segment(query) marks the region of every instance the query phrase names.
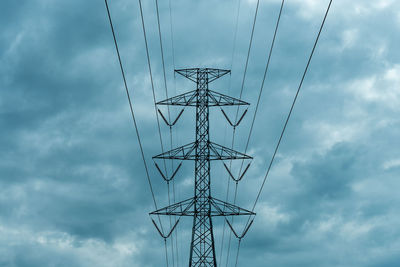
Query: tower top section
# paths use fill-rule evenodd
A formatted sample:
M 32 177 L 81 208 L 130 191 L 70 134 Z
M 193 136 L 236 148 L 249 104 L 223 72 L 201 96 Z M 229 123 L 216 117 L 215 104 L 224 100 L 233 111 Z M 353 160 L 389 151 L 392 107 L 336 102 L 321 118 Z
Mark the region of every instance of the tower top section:
M 199 81 L 199 78 L 206 76 L 208 80 L 207 82 L 209 83 L 231 72 L 230 71 L 230 70 L 221 69 L 207 68 L 189 68 L 185 69 L 179 69 L 175 70 L 175 72 L 183 76 L 196 83 L 200 82 Z

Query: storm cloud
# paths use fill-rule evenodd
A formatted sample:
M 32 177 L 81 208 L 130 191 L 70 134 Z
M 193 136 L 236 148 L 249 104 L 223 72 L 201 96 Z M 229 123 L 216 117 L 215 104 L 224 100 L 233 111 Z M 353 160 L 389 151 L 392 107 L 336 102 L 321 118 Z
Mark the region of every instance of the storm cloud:
M 164 245 L 147 214 L 154 209 L 122 81 L 104 1 L 63 1 L 36 0 L 32 1 L 3 1 L 0 13 L 0 266 L 165 266 Z M 392 0 L 366 1 L 334 1 L 319 43 L 283 141 L 256 210 L 257 215 L 252 227 L 242 242 L 239 266 L 398 266 L 400 259 L 400 198 L 398 193 L 400 166 L 400 53 L 398 49 L 400 24 L 400 2 Z M 210 85 L 212 89 L 238 98 L 256 0 L 242 1 L 234 56 L 232 61 L 234 27 L 237 1 L 172 1 L 174 57 L 171 42 L 168 1 L 159 1 L 170 96 L 194 89 L 194 84 L 173 75 L 173 61 L 176 68 L 197 67 L 232 68 L 232 74 Z M 264 175 L 329 0 L 287 0 L 285 6 L 249 151 L 254 158 L 252 166 L 239 186 L 238 204 L 250 209 Z M 160 153 L 160 148 L 137 0 L 109 0 L 110 7 L 153 185 L 159 206 L 168 205 L 167 188 L 151 161 L 151 156 Z M 260 0 L 260 7 L 244 90 L 243 99 L 251 103 L 249 113 L 238 129 L 235 149 L 243 151 L 257 97 L 280 4 L 278 0 Z M 157 100 L 165 99 L 154 1 L 143 1 Z M 174 147 L 191 142 L 194 137 L 193 110 L 187 109 L 174 130 Z M 193 165 L 188 163 L 180 170 L 175 182 L 177 201 L 192 196 Z M 231 131 L 220 112 L 212 111 L 210 136 L 220 144 L 230 145 Z M 213 193 L 221 199 L 225 197 L 227 177 L 221 164 L 213 164 Z M 190 219 L 179 227 L 181 267 L 187 263 Z M 217 258 L 219 259 L 222 221 L 216 219 Z M 162 125 L 162 132 L 168 149 L 168 128 Z M 232 239 L 231 255 L 236 251 L 237 241 Z M 226 250 L 221 261 L 225 265 Z M 229 197 L 233 200 L 233 185 Z M 173 117 L 180 111 L 173 109 Z

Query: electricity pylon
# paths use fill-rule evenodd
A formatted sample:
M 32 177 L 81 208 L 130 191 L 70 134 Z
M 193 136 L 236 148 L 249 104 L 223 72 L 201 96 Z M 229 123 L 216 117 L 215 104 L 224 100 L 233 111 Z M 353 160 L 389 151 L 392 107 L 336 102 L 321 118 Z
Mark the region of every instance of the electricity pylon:
M 194 267 L 217 266 L 215 251 L 212 217 L 217 216 L 256 215 L 255 213 L 237 206 L 217 199 L 211 196 L 210 161 L 217 160 L 253 159 L 249 156 L 212 142 L 209 138 L 209 107 L 216 107 L 230 106 L 239 105 L 250 105 L 246 102 L 208 89 L 209 83 L 229 73 L 229 70 L 205 68 L 177 69 L 175 72 L 198 84 L 196 90 L 192 91 L 158 102 L 157 105 L 166 105 L 187 107 L 188 106 L 196 107 L 196 141 L 152 157 L 153 159 L 190 160 L 195 160 L 194 197 L 151 212 L 150 215 L 157 215 L 180 216 L 167 235 L 164 234 L 153 220 L 154 224 L 159 232 L 164 238 L 168 238 L 179 222 L 181 216 L 193 216 L 192 236 L 191 240 L 189 266 Z M 168 183 L 173 178 L 180 167 L 182 161 L 169 179 L 156 164 L 158 170 Z M 159 109 L 159 113 L 170 127 L 176 123 L 184 109 L 172 123 L 167 121 Z M 233 127 L 237 127 L 244 115 L 233 125 L 224 112 L 223 113 Z M 231 224 L 227 221 L 232 231 L 234 231 Z M 243 177 L 246 168 L 239 178 Z M 228 168 L 229 175 L 234 179 Z M 250 225 L 244 231 L 245 235 Z

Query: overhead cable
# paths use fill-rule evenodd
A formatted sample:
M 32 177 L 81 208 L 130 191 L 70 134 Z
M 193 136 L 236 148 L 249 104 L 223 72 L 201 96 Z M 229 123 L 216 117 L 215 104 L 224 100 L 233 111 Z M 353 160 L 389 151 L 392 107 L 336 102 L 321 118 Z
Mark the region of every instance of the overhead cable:
M 106 7 L 109 20 L 113 36 L 115 46 L 118 59 L 122 76 L 127 96 L 133 121 L 138 142 L 140 149 L 143 162 L 145 169 L 146 175 L 151 193 L 154 205 L 157 210 L 157 205 L 154 192 L 151 181 L 148 169 L 141 140 L 136 120 L 132 105 L 132 103 L 130 95 L 127 84 L 125 73 L 122 62 L 116 37 L 109 9 L 107 0 L 105 0 Z
M 320 27 L 318 33 L 308 60 L 304 71 L 297 90 L 291 106 L 283 128 L 276 146 L 272 157 L 260 188 L 253 206 L 251 211 L 254 211 L 258 201 L 261 194 L 267 178 L 278 150 L 289 121 L 295 104 L 307 73 L 314 53 L 320 37 L 323 28 L 333 0 L 330 0 Z M 241 243 L 239 239 L 235 267 L 236 267 L 238 263 L 238 259 L 239 251 Z M 269 57 L 267 65 L 269 64 L 270 56 Z M 252 126 L 254 122 L 255 117 L 254 115 Z M 250 221 L 250 217 L 247 223 L 247 225 Z M 265 74 L 264 76 L 263 82 L 264 84 Z M 259 101 L 258 99 L 257 106 L 258 106 Z M 282 5 L 281 10 L 282 12 Z M 267 73 L 267 67 L 266 70 Z M 282 4 L 283 6 L 283 1 Z M 250 139 L 250 134 L 249 137 Z
M 162 63 L 163 75 L 165 91 L 166 99 L 168 99 L 168 89 L 167 84 L 165 67 L 164 52 L 162 39 L 161 26 L 159 11 L 158 0 L 155 0 L 158 30 L 159 40 L 161 55 Z M 174 242 L 173 237 L 174 236 L 171 236 L 171 246 L 172 262 L 172 266 L 175 266 Z M 172 143 L 173 138 L 172 131 L 172 125 L 169 125 L 170 141 L 170 147 L 172 151 L 173 145 L 173 141 Z M 168 198 L 168 205 L 171 205 L 170 188 L 169 182 L 167 182 Z M 169 124 L 171 121 L 170 108 L 167 106 Z M 169 218 L 170 222 L 170 228 L 172 224 L 171 220 L 171 217 Z M 173 161 L 171 161 L 171 166 L 173 170 Z M 167 170 L 165 165 L 166 174 Z
M 241 0 L 238 0 L 237 10 L 236 11 L 234 32 L 233 39 L 233 44 L 231 58 L 230 66 L 230 70 L 232 71 L 233 65 L 233 61 L 236 48 L 237 35 L 239 18 L 240 10 Z M 224 220 L 221 241 L 221 247 L 219 261 L 221 263 L 223 249 L 224 245 L 225 234 L 226 224 Z M 228 174 L 227 181 L 227 186 L 226 197 L 225 201 L 227 202 L 229 196 L 230 178 Z M 225 146 L 226 141 L 227 129 L 227 125 L 225 125 L 224 132 L 223 145 Z M 229 78 L 228 91 L 228 95 L 229 95 L 231 87 L 232 75 L 230 75 Z M 226 114 L 224 112 L 222 108 L 221 110 L 226 117 L 227 118 Z
M 260 196 L 265 184 L 266 180 L 268 176 L 278 150 L 289 121 L 294 107 L 301 89 L 311 61 L 317 45 L 323 28 L 328 14 L 332 3 L 332 0 L 330 0 L 318 33 L 308 60 L 296 93 L 287 117 L 283 128 L 276 146 L 272 157 L 260 188 L 253 206 L 252 210 L 253 212 L 255 208 Z
M 110 25 L 112 32 L 113 38 L 118 59 L 123 80 L 130 108 L 131 114 L 133 121 L 137 138 L 141 153 L 141 155 L 145 169 L 147 179 L 151 193 L 153 201 L 154 207 L 158 209 L 157 203 L 156 201 L 154 192 L 151 181 L 148 168 L 146 161 L 142 144 L 137 124 L 135 116 L 133 109 L 132 103 L 127 84 L 125 73 L 122 62 L 116 37 L 109 8 L 107 0 L 105 0 L 106 9 Z M 165 242 L 165 246 L 166 259 L 167 267 L 168 267 L 167 247 Z M 160 223 L 161 230 L 163 231 L 163 227 L 159 215 L 158 219 Z M 141 9 L 141 4 L 139 0 L 140 7 Z M 143 15 L 142 20 L 143 22 Z
M 239 97 L 241 101 L 242 97 L 246 76 L 247 74 L 248 64 L 250 56 L 251 49 L 253 41 L 254 34 L 257 18 L 259 7 L 259 0 L 257 0 L 257 2 L 253 21 L 251 33 L 247 54 L 243 76 L 241 86 Z M 230 232 L 229 236 L 226 266 L 228 266 L 228 262 L 230 251 L 230 245 L 232 233 Z M 234 145 L 236 131 L 236 127 L 233 127 L 232 140 L 231 149 L 233 149 Z M 235 123 L 236 125 L 238 119 L 239 109 L 240 107 L 238 106 L 235 117 Z M 232 159 L 230 162 L 230 168 L 229 166 L 230 170 L 232 166 Z M 229 189 L 229 180 L 228 182 L 228 191 Z M 228 193 L 226 197 L 227 199 L 228 197 Z M 225 227 L 225 222 L 224 225 Z

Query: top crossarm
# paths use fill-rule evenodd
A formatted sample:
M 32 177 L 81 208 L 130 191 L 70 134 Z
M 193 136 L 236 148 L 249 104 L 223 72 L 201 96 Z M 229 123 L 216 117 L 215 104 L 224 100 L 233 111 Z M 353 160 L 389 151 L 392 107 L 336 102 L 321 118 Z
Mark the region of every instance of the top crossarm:
M 175 72 L 183 76 L 196 83 L 198 82 L 197 78 L 197 74 L 200 72 L 207 72 L 208 76 L 208 83 L 209 83 L 231 72 L 230 71 L 230 70 L 219 69 L 209 68 L 189 68 L 187 69 L 179 69 L 175 70 Z

